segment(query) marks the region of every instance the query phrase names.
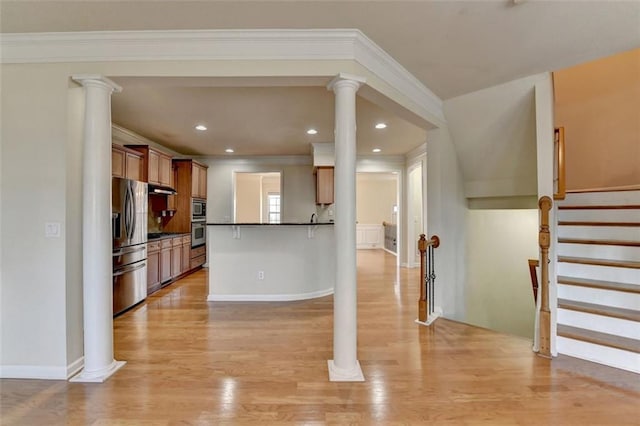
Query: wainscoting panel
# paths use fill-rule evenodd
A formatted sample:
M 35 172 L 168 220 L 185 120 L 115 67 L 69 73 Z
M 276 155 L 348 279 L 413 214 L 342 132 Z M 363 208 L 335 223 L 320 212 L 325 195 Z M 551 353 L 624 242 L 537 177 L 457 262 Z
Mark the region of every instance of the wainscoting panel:
M 376 249 L 383 248 L 384 244 L 384 230 L 382 224 L 357 224 L 357 249 Z

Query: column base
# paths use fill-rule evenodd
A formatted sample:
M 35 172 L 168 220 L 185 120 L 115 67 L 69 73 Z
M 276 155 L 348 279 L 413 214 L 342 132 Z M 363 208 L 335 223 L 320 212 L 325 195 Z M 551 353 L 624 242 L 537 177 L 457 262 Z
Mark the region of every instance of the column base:
M 428 316 L 426 321 L 421 321 L 418 319 L 415 320 L 415 323 L 426 326 L 429 326 L 441 315 L 437 312 L 435 312 Z
M 104 369 L 96 372 L 86 372 L 84 369 L 79 373 L 70 379 L 69 380 L 70 382 L 83 383 L 102 383 L 105 381 L 116 372 L 126 364 L 126 361 L 118 361 L 114 360 L 111 365 Z
M 343 369 L 336 366 L 335 365 L 333 360 L 328 360 L 329 380 L 333 382 L 364 382 L 365 380 L 364 376 L 359 363 L 356 359 L 356 365 L 351 369 Z

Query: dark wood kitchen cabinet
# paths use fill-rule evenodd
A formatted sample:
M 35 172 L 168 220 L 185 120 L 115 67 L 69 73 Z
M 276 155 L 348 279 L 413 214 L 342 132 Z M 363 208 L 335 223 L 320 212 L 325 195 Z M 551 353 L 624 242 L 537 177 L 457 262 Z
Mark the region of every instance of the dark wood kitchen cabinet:
M 190 270 L 190 259 L 191 239 L 191 235 L 186 236 L 182 237 L 181 253 L 182 263 L 182 272 L 186 272 Z
M 172 260 L 171 256 L 172 252 L 172 238 L 168 238 L 160 241 L 161 245 L 160 258 L 160 280 L 163 284 L 171 280 L 172 276 L 171 266 L 172 264 Z
M 148 182 L 149 184 L 174 188 L 172 187 L 172 175 L 173 171 L 172 166 L 172 158 L 170 155 L 160 151 L 147 145 L 127 145 L 126 147 L 141 153 L 143 158 L 142 169 L 142 181 Z
M 142 172 L 143 164 L 143 156 L 138 152 L 113 143 L 112 148 L 112 177 L 118 177 L 141 181 L 143 180 Z
M 207 199 L 207 167 L 193 161 L 192 160 L 191 169 L 191 182 L 192 186 L 191 195 L 194 198 Z
M 161 288 L 161 273 L 160 250 L 161 250 L 160 241 L 156 241 L 148 243 L 147 273 L 147 295 L 150 295 Z
M 171 248 L 171 278 L 173 279 L 178 277 L 183 272 L 182 267 L 182 236 L 178 237 L 171 238 L 172 247 Z
M 164 226 L 164 230 L 168 232 L 183 233 L 190 233 L 192 217 L 191 214 L 192 202 L 192 198 L 206 198 L 207 167 L 192 160 L 182 159 L 172 161 L 175 173 L 177 195 L 175 197 L 175 213 L 167 221 Z

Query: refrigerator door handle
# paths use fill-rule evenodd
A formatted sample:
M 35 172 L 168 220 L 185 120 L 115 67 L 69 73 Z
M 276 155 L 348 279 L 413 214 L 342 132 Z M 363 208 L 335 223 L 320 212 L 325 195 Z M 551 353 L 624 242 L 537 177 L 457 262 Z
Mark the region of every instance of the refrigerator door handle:
M 127 182 L 124 199 L 125 221 L 125 231 L 127 240 L 131 241 L 133 236 L 132 223 L 132 218 L 134 214 L 134 210 L 132 208 L 132 192 L 130 182 Z
M 123 275 L 127 273 L 135 271 L 142 268 L 146 266 L 146 262 L 144 260 L 143 262 L 139 262 L 139 264 L 120 270 L 116 271 L 113 273 L 113 277 L 115 277 Z
M 122 255 L 129 254 L 145 250 L 147 246 L 138 246 L 140 247 L 130 248 L 122 248 L 117 251 L 113 251 L 113 257 L 121 256 Z
M 131 239 L 133 239 L 136 233 L 137 229 L 137 211 L 138 213 L 136 202 L 136 194 L 134 194 L 134 192 L 133 188 L 134 182 L 130 182 L 131 188 L 131 196 L 132 214 Z

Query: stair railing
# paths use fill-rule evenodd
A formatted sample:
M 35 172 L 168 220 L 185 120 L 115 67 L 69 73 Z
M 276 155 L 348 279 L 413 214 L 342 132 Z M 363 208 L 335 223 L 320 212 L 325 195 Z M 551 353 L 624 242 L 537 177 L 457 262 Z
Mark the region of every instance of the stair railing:
M 550 342 L 551 332 L 551 326 L 549 300 L 549 252 L 550 242 L 549 219 L 549 213 L 552 207 L 552 202 L 551 198 L 547 196 L 542 196 L 539 201 L 540 217 L 539 244 L 540 248 L 540 270 L 541 280 L 539 288 L 541 300 L 539 320 L 540 342 L 538 355 L 551 358 Z
M 536 268 L 540 265 L 538 259 L 528 259 L 529 270 L 530 274 L 533 293 L 534 304 L 537 302 L 537 297 L 539 284 L 538 281 Z
M 553 198 L 556 200 L 561 200 L 565 199 L 566 191 L 566 182 L 565 159 L 565 144 L 564 127 L 555 128 L 554 137 L 554 193 Z
M 418 248 L 420 252 L 420 298 L 418 302 L 418 319 L 415 321 L 424 325 L 429 325 L 438 318 L 434 311 L 435 281 L 436 276 L 435 272 L 434 249 L 440 246 L 440 240 L 438 236 L 434 235 L 427 241 L 425 235 L 421 233 L 418 243 Z

